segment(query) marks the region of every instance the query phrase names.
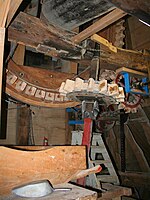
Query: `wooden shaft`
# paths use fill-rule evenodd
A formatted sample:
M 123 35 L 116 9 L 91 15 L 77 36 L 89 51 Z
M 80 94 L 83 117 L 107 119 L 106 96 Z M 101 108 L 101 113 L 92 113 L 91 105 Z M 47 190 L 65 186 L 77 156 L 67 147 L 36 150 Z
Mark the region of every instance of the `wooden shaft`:
M 10 0 L 0 0 L 0 27 L 3 27 L 4 29 L 6 21 L 9 9 L 10 5 Z

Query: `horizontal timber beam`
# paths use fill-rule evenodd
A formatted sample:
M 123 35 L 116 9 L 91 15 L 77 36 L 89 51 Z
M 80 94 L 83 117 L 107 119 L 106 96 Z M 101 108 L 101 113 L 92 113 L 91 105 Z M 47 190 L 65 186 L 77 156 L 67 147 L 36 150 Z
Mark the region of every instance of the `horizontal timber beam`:
M 67 54 L 72 53 L 70 54 L 81 55 L 80 51 L 82 50 L 71 43 L 70 39 L 74 34 L 70 32 L 61 30 L 55 26 L 55 27 L 49 24 L 49 25 L 46 24 L 39 19 L 28 14 L 21 12 L 19 14 L 11 24 L 8 29 L 8 37 L 9 41 L 12 41 L 29 46 L 35 49 L 39 52 L 46 54 L 53 57 L 57 57 L 59 53 L 60 58 L 61 57 L 65 57 Z
M 150 54 L 137 51 L 124 49 L 113 46 L 111 43 L 102 37 L 96 34 L 95 34 L 91 36 L 91 40 L 100 44 L 102 44 L 102 47 L 103 51 L 101 54 L 101 59 L 106 61 L 109 63 L 114 64 L 118 66 L 126 67 L 141 71 L 146 72 L 148 71 L 148 67 L 150 66 Z
M 128 14 L 123 11 L 117 8 L 115 9 L 108 14 L 103 17 L 87 28 L 77 35 L 72 38 L 72 41 L 76 43 L 79 43 L 87 38 L 103 29 L 115 22 L 126 15 L 126 14 Z
M 132 187 L 136 186 L 139 187 L 143 186 L 147 188 L 150 188 L 150 173 L 137 172 L 133 172 L 129 171 L 131 172 L 119 172 L 120 178 L 121 176 L 122 184 L 123 185 L 128 186 L 132 186 Z

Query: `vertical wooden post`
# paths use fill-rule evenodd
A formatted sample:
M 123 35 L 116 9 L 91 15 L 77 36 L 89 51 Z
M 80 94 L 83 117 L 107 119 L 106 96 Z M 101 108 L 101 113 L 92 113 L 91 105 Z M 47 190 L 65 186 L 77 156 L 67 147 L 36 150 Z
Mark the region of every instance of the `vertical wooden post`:
M 23 107 L 20 105 L 18 105 L 17 108 L 17 117 L 16 134 L 16 144 L 19 145 L 28 145 L 29 136 L 30 126 L 30 107 L 28 106 Z M 15 62 L 19 65 L 23 65 L 24 63 L 25 47 L 24 45 L 19 44 L 16 49 L 14 54 L 13 57 L 14 62 Z
M 5 133 L 2 133 L 2 100 L 3 80 L 2 82 L 3 78 L 3 65 L 4 49 L 5 33 L 5 25 L 9 9 L 10 4 L 10 0 L 0 0 L 0 137 L 3 138 L 4 138 Z
M 17 127 L 16 140 L 16 144 L 19 145 L 28 145 L 29 136 L 30 126 L 30 107 L 28 106 L 23 107 L 20 105 L 18 105 L 17 108 Z
M 1 113 L 2 105 L 2 97 L 3 81 L 3 64 L 4 50 L 5 32 L 5 26 L 6 28 L 9 24 L 15 13 L 22 1 L 23 0 L 0 0 L 0 138 L 2 134 L 2 138 L 3 138 L 4 133 L 2 133 L 2 111 Z M 7 20 L 7 24 L 6 26 L 6 22 Z M 9 14 L 9 18 L 8 16 Z
M 13 56 L 13 60 L 16 64 L 20 65 L 24 65 L 24 61 L 25 51 L 25 46 L 20 44 L 17 46 L 17 47 Z
M 0 31 L 0 138 L 4 139 L 6 136 L 6 135 L 7 134 L 3 133 L 2 124 L 2 111 L 1 113 L 2 105 L 2 87 L 3 89 L 2 85 L 3 71 L 3 64 L 4 48 L 5 32 L 5 28 L 2 28 L 1 26 Z
M 8 26 L 10 23 L 12 19 L 18 8 L 23 0 L 11 0 L 10 5 L 10 9 L 8 15 L 6 27 L 8 27 Z

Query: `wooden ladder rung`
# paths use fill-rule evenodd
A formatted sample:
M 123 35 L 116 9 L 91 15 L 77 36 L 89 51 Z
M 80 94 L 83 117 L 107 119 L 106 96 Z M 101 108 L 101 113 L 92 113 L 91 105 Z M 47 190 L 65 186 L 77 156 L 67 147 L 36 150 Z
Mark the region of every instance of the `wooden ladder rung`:
M 117 184 L 118 180 L 116 177 L 117 176 L 109 175 L 98 175 L 96 176 L 99 181 L 107 182 L 111 182 L 115 183 L 116 182 Z
M 107 164 L 107 165 L 111 164 L 111 161 L 109 160 L 91 160 L 92 163 L 97 164 Z

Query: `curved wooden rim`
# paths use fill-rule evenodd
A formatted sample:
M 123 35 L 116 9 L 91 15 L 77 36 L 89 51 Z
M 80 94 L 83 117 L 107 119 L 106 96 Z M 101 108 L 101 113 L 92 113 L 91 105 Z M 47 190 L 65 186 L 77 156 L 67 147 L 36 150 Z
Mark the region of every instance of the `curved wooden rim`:
M 71 101 L 64 96 L 61 96 L 57 88 L 60 87 L 61 82 L 66 81 L 66 79 L 74 75 L 71 74 L 56 72 L 43 69 L 21 66 L 16 65 L 11 59 L 8 64 L 8 68 L 6 72 L 6 93 L 12 97 L 24 103 L 35 106 L 50 107 L 61 107 L 59 108 L 73 107 L 79 104 L 79 102 L 77 102 Z

